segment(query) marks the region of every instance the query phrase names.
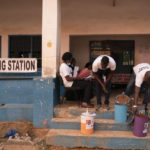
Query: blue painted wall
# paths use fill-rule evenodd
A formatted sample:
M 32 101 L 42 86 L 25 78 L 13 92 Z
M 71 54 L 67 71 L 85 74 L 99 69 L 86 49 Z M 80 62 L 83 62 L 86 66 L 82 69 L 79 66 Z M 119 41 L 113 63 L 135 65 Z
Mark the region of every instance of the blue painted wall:
M 54 106 L 55 106 L 59 103 L 60 99 L 60 84 L 59 79 L 60 78 L 56 77 L 53 82 L 54 82 L 55 87 L 54 88 Z
M 24 121 L 33 121 L 34 126 L 39 127 L 50 126 L 50 120 L 52 119 L 53 113 L 53 108 L 59 101 L 59 87 L 57 78 L 37 78 L 31 79 L 33 78 L 27 79 L 23 79 L 19 78 L 21 79 L 8 79 L 0 80 L 0 104 L 5 104 L 4 106 L 0 106 L 0 121 L 19 121 L 17 120 Z
M 35 87 L 34 84 L 34 80 L 30 79 L 12 79 L 8 80 L 8 79 L 6 80 L 0 80 L 0 103 L 3 104 L 11 104 L 9 103 L 18 104 L 33 104 L 33 92 Z
M 36 79 L 35 81 L 35 85 L 36 89 L 34 91 L 34 96 L 33 113 L 33 122 L 36 127 L 49 126 L 50 126 L 50 121 L 53 115 L 54 98 L 55 93 L 54 95 L 55 88 L 54 79 L 48 79 L 43 78 L 39 79 Z

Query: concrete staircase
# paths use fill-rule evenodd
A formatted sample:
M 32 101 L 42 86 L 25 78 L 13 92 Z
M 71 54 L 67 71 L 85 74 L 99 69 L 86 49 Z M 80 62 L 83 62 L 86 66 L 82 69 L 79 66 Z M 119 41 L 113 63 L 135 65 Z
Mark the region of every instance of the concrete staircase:
M 133 126 L 130 126 L 125 123 L 116 123 L 114 120 L 114 109 L 112 108 L 108 111 L 104 109 L 99 111 L 100 112 L 96 112 L 97 115 L 95 121 L 94 128 L 95 132 L 93 134 L 89 135 L 84 135 L 80 133 L 80 115 L 81 113 L 86 111 L 87 110 L 83 108 L 79 108 L 78 106 L 60 106 L 62 107 L 58 107 L 54 108 L 54 118 L 51 120 L 50 127 L 51 128 L 46 138 L 46 144 L 49 145 L 61 146 L 73 148 L 76 147 L 84 147 L 93 148 L 95 147 L 111 149 L 140 149 L 149 150 L 150 148 L 150 135 L 149 133 L 146 137 L 142 137 L 142 138 L 134 136 L 132 132 Z M 93 112 L 96 110 L 94 109 L 90 109 L 88 110 Z

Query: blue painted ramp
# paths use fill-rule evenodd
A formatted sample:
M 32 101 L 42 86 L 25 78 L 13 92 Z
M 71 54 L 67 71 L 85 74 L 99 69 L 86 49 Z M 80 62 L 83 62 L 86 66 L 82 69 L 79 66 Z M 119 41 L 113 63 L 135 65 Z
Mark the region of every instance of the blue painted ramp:
M 50 122 L 50 130 L 46 137 L 46 144 L 49 145 L 61 146 L 70 148 L 81 147 L 94 148 L 98 147 L 99 148 L 127 150 L 131 149 L 136 150 L 134 149 L 143 150 L 150 150 L 150 136 L 149 132 L 146 137 L 142 137 L 142 138 L 134 136 L 132 131 L 133 129 L 133 124 L 129 126 L 126 122 L 124 123 L 116 123 L 114 119 L 114 110 L 113 106 L 109 111 L 103 109 L 96 112 L 96 117 L 94 121 L 94 133 L 93 133 L 89 135 L 85 135 L 80 133 L 80 117 L 81 113 L 86 111 L 86 109 L 85 108 L 81 108 L 77 105 L 70 106 L 66 107 L 65 105 L 61 105 L 58 107 L 54 108 L 54 116 L 52 120 Z M 88 110 L 95 113 L 95 109 L 90 109 Z
M 142 138 L 135 137 L 132 132 L 128 131 L 106 131 L 100 130 L 90 135 L 84 135 L 80 133 L 80 130 L 72 130 L 56 129 L 51 129 L 48 134 L 46 140 L 46 144 L 50 145 L 61 146 L 72 148 L 77 147 L 82 147 L 95 148 L 95 147 L 111 149 L 120 149 L 124 150 L 129 149 L 136 149 L 149 150 L 150 148 L 150 136 L 149 136 Z

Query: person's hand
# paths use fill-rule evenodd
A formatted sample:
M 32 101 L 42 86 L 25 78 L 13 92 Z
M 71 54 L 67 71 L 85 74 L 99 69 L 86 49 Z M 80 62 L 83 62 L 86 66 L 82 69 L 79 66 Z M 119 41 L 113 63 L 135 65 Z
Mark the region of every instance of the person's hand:
M 92 74 L 91 79 L 95 79 L 95 75 L 94 77 Z
M 137 105 L 133 105 L 132 109 L 133 115 L 135 115 L 137 111 Z
M 85 78 L 81 77 L 83 78 L 79 77 L 76 77 L 75 80 L 83 80 Z

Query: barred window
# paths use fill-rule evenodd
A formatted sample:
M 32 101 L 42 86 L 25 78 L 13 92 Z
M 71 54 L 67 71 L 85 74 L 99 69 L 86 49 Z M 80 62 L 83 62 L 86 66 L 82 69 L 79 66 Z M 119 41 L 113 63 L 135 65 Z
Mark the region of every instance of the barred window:
M 38 62 L 38 68 L 41 68 L 41 59 L 42 39 L 41 35 L 10 35 L 9 38 L 9 58 L 37 58 Z

